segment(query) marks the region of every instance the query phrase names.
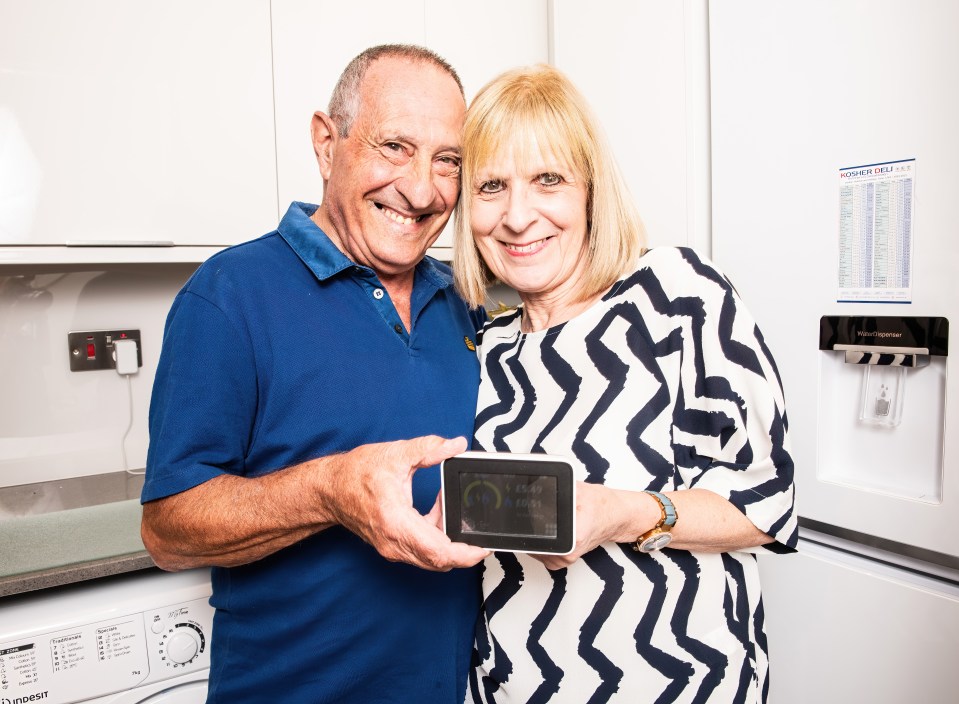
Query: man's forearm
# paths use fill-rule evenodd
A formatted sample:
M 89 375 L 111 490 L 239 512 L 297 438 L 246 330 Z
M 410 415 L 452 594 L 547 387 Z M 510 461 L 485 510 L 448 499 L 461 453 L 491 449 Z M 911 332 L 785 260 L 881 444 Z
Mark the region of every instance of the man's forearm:
M 144 544 L 159 567 L 168 570 L 180 570 L 205 566 L 236 566 L 256 561 L 334 524 L 323 512 L 310 486 L 315 469 L 307 465 L 329 461 L 320 459 L 257 478 L 248 478 L 226 475 L 215 478 L 191 489 L 144 505 L 141 533 Z

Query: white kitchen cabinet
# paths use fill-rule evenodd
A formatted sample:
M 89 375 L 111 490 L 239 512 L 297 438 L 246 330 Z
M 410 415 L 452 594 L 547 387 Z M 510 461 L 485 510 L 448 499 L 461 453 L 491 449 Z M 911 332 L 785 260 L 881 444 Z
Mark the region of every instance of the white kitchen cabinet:
M 681 2 L 659 2 L 655 0 L 612 0 L 601 3 L 584 3 L 579 0 L 552 0 L 552 24 L 553 64 L 565 72 L 586 96 L 604 128 L 646 226 L 651 245 L 690 245 L 709 255 L 709 154 L 707 22 L 706 0 L 685 0 Z
M 71 259 L 71 247 L 50 251 L 52 245 L 131 245 L 162 244 L 220 246 L 243 240 L 275 227 L 277 212 L 271 65 L 270 6 L 269 0 L 171 0 L 160 3 L 132 3 L 125 0 L 38 0 L 31 2 L 0 0 L 0 248 L 8 248 L 5 261 L 30 262 L 32 256 L 15 246 L 46 245 L 38 260 Z M 157 260 L 172 259 L 162 250 L 151 250 Z M 149 260 L 151 255 L 140 253 L 127 258 Z
M 476 5 L 427 0 L 369 0 L 357 4 L 311 0 L 274 0 L 272 7 L 276 109 L 276 142 L 279 202 L 282 210 L 293 200 L 317 203 L 322 199 L 322 184 L 310 139 L 310 121 L 315 110 L 326 110 L 335 82 L 349 60 L 369 46 L 386 43 L 411 43 L 428 46 L 449 61 L 459 73 L 468 100 L 487 81 L 499 72 L 517 65 L 548 61 L 547 1 L 515 3 L 508 0 L 493 0 Z M 435 245 L 441 250 L 450 246 L 452 230 L 450 225 Z

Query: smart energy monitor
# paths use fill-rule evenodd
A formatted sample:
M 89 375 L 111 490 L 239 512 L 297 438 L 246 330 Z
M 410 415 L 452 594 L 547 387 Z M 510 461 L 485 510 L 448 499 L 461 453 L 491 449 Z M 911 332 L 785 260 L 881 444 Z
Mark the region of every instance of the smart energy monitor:
M 572 466 L 565 458 L 553 455 L 474 452 L 465 452 L 442 462 L 442 503 L 445 532 L 453 541 L 466 543 L 494 550 L 530 553 L 569 554 L 573 549 L 575 538 L 575 485 Z

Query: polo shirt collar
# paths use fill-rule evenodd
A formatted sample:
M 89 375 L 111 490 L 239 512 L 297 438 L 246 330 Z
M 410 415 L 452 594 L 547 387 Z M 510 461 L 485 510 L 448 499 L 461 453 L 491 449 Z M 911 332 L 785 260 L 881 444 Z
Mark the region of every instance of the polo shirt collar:
M 281 236 L 320 281 L 324 281 L 345 270 L 349 270 L 357 265 L 335 246 L 326 233 L 311 220 L 311 216 L 317 210 L 318 205 L 293 201 L 279 224 L 278 231 Z M 416 265 L 416 279 L 424 278 L 433 286 L 440 289 L 453 286 L 452 275 L 441 269 L 429 258 L 425 258 Z

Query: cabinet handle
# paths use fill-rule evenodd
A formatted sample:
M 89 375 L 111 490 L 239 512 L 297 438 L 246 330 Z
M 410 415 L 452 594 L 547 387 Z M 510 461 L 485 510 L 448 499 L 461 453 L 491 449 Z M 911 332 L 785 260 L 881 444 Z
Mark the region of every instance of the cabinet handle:
M 120 240 L 69 240 L 64 244 L 68 247 L 174 247 L 174 241 L 142 241 Z

